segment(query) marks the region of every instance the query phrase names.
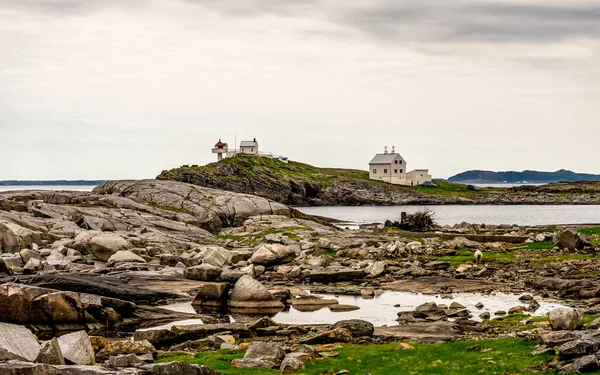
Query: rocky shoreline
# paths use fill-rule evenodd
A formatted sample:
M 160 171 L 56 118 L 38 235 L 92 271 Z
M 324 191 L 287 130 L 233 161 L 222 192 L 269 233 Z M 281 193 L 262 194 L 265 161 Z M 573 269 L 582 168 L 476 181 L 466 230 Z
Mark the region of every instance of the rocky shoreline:
M 285 205 L 261 197 L 212 189 L 174 181 L 107 181 L 92 192 L 64 192 L 32 191 L 0 193 L 0 353 L 0 374 L 214 374 L 212 369 L 180 362 L 156 364 L 155 360 L 191 355 L 199 351 L 228 350 L 246 355 L 232 362 L 232 368 L 278 368 L 285 373 L 299 370 L 312 361 L 332 355 L 340 343 L 377 344 L 401 341 L 436 342 L 511 335 L 539 341 L 541 351 L 559 346 L 558 366 L 593 367 L 591 357 L 600 349 L 593 332 L 581 331 L 580 316 L 599 316 L 600 286 L 597 273 L 598 235 L 584 236 L 571 229 L 544 230 L 524 227 L 465 225 L 446 231 L 456 238 L 442 239 L 442 233 L 430 238 L 408 238 L 397 231 L 375 227 L 358 231 L 341 230 L 298 213 Z M 547 339 L 553 319 L 543 323 L 532 321 L 536 329 L 523 333 L 524 326 L 500 327 L 504 315 L 482 316 L 457 302 L 446 305 L 426 303 L 409 311 L 398 307 L 398 325 L 377 327 L 364 320 L 344 319 L 326 324 L 283 324 L 272 319 L 280 310 L 291 309 L 308 313 L 326 309 L 338 315 L 358 308 L 340 303 L 334 298 L 320 298 L 317 294 L 354 295 L 373 300 L 389 290 L 448 295 L 461 292 L 489 293 L 508 292 L 555 298 L 574 309 L 573 323 L 557 323 L 553 335 L 565 331 L 563 339 Z M 526 316 L 537 309 L 535 298 L 503 309 L 508 316 Z M 197 313 L 172 311 L 168 304 L 190 301 Z M 483 264 L 474 264 L 474 251 L 483 251 Z M 483 237 L 481 243 L 463 237 L 474 233 Z M 184 325 L 178 322 L 201 319 L 203 324 Z M 570 343 L 583 350 L 560 349 Z M 487 238 L 516 239 L 512 241 L 487 241 Z M 171 322 L 170 328 L 151 329 Z

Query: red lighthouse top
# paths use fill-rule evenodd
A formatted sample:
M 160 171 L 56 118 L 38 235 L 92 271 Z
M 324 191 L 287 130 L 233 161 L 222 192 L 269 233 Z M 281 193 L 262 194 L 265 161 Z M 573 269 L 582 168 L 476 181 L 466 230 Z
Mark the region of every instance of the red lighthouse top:
M 215 148 L 223 148 L 228 145 L 226 144 L 221 142 L 221 140 L 220 138 L 218 142 L 215 146 Z

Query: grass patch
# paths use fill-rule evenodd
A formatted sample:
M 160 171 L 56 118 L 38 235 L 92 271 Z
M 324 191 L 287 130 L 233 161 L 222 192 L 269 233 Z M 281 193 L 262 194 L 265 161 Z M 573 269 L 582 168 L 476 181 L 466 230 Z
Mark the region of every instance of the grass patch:
M 581 260 L 596 259 L 596 256 L 591 254 L 557 254 L 559 255 L 554 255 L 546 257 L 536 258 L 531 258 L 531 263 L 540 264 L 545 264 L 559 261 L 576 260 Z
M 214 237 L 221 239 L 232 240 L 245 241 L 243 240 L 251 241 L 264 238 L 267 234 L 281 234 L 286 236 L 291 239 L 296 241 L 300 239 L 300 236 L 296 235 L 293 231 L 300 230 L 306 230 L 309 228 L 297 226 L 299 227 L 288 227 L 276 229 L 271 230 L 259 233 L 250 234 L 242 235 L 221 235 L 219 234 Z
M 600 227 L 591 227 L 587 228 L 583 228 L 578 231 L 580 233 L 586 235 L 599 235 L 600 237 Z
M 330 249 L 318 248 L 317 247 L 318 252 L 325 255 L 336 256 L 337 252 L 337 250 Z
M 520 249 L 539 250 L 548 250 L 553 249 L 554 245 L 553 242 L 549 241 L 545 241 L 541 242 L 539 242 L 527 243 L 516 246 Z
M 529 373 L 528 368 L 542 366 L 552 358 L 548 355 L 530 356 L 536 344 L 532 342 L 521 342 L 519 338 L 487 340 L 434 344 L 411 344 L 415 349 L 405 350 L 395 350 L 398 344 L 372 345 L 362 346 L 346 345 L 338 351 L 339 357 L 318 360 L 307 365 L 305 369 L 297 374 L 332 374 L 344 369 L 353 374 L 466 374 L 522 374 Z M 231 374 L 246 375 L 274 375 L 279 373 L 275 370 L 261 370 L 231 369 L 231 361 L 236 358 L 241 358 L 244 354 L 229 354 L 223 351 L 208 353 L 198 353 L 194 358 L 186 357 L 171 358 L 167 361 L 180 360 L 191 363 L 202 364 L 221 372 L 225 375 Z M 542 373 L 551 374 L 550 370 Z
M 470 263 L 474 263 L 474 252 L 466 248 L 456 250 L 456 255 L 448 256 L 443 256 L 434 259 L 440 261 L 446 261 L 450 262 L 452 266 L 456 266 L 461 264 Z M 512 262 L 516 259 L 516 254 L 509 252 L 498 253 L 490 252 L 484 252 L 483 258 L 484 264 L 504 264 Z

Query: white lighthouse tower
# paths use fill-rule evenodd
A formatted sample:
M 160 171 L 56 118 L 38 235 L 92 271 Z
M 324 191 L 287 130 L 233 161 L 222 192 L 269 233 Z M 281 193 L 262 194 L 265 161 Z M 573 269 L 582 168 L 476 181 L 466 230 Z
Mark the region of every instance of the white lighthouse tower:
M 227 143 L 223 143 L 220 138 L 217 144 L 216 143 L 212 151 L 212 153 L 216 153 L 218 161 L 221 161 L 223 158 L 223 154 L 226 154 L 228 151 L 228 147 Z

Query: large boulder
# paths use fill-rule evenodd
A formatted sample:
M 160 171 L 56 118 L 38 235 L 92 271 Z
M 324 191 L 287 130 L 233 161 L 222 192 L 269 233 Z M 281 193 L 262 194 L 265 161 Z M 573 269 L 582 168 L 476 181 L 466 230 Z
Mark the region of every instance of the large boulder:
M 95 362 L 95 354 L 89 337 L 85 331 L 80 331 L 65 335 L 58 338 L 59 345 L 65 360 L 71 363 L 79 365 L 93 365 Z
M 22 326 L 5 323 L 0 323 L 0 361 L 16 360 L 33 362 L 37 358 L 42 348 L 37 339 L 30 330 Z
M 584 323 L 583 320 L 583 315 L 582 311 L 576 309 L 568 308 L 558 308 L 549 312 L 548 316 L 550 324 L 553 330 L 575 330 L 583 328 Z
M 250 260 L 253 264 L 269 266 L 274 265 L 288 263 L 294 260 L 300 251 L 299 245 L 267 244 L 260 247 L 252 256 Z
M 348 320 L 340 321 L 334 324 L 332 328 L 345 328 L 351 333 L 353 337 L 373 336 L 374 330 L 374 325 L 368 321 L 356 319 L 351 319 L 353 320 Z
M 84 231 L 75 237 L 73 247 L 85 254 L 93 254 L 96 259 L 104 261 L 108 261 L 112 255 L 120 251 L 134 248 L 130 241 L 115 233 L 111 233 L 91 231 Z
M 0 222 L 0 253 L 4 252 L 5 253 L 18 253 L 21 249 L 19 236 L 5 223 Z
M 285 306 L 279 301 L 259 282 L 248 275 L 243 275 L 236 283 L 229 297 L 228 304 L 230 308 L 247 309 L 257 309 L 256 313 L 265 310 L 276 312 Z
M 202 264 L 198 266 L 189 267 L 184 270 L 184 277 L 192 280 L 205 281 L 211 282 L 212 281 L 216 281 L 220 276 L 222 272 L 221 268 L 208 264 Z
M 579 250 L 589 245 L 589 242 L 580 234 L 570 229 L 566 229 L 556 233 L 553 237 L 553 244 L 561 249 L 575 250 Z

